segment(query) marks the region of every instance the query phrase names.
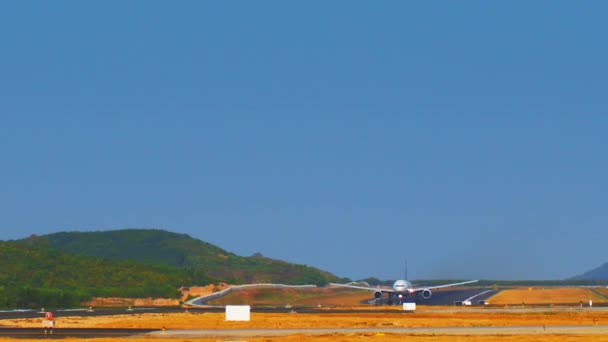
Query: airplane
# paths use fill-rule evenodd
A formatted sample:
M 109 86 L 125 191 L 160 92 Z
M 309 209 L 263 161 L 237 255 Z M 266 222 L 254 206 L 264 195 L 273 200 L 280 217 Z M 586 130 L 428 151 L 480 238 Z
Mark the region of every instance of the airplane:
M 424 287 L 416 287 L 406 280 L 396 280 L 391 289 L 376 287 L 378 288 L 348 284 L 330 283 L 330 285 L 335 286 L 351 288 L 374 291 L 374 296 L 378 301 L 382 296 L 384 294 L 388 294 L 389 305 L 395 297 L 398 298 L 400 303 L 402 303 L 409 297 L 418 296 L 423 299 L 427 299 L 431 298 L 433 289 L 457 286 L 476 282 L 479 280 L 473 280 L 455 283 Z
M 431 298 L 433 289 L 457 286 L 478 282 L 478 280 L 473 280 L 455 283 L 431 286 L 423 287 L 415 286 L 407 280 L 407 261 L 406 259 L 405 274 L 405 279 L 397 280 L 394 282 L 391 289 L 377 287 L 363 286 L 348 284 L 329 283 L 331 285 L 365 290 L 374 291 L 374 296 L 376 300 L 380 300 L 383 294 L 387 294 L 388 298 L 388 303 L 391 304 L 395 296 L 401 304 L 409 297 L 419 296 L 423 299 L 427 299 Z

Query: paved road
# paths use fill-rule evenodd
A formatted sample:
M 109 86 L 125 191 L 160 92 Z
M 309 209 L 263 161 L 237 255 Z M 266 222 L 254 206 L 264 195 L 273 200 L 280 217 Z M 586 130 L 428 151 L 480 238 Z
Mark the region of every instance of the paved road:
M 156 331 L 153 329 L 119 329 L 97 328 L 61 328 L 55 329 L 54 333 L 45 336 L 43 328 L 0 328 L 0 337 L 23 338 L 39 338 L 43 337 L 48 338 L 65 338 L 69 337 L 76 338 L 111 337 L 123 337 L 135 335 L 140 335 Z
M 76 338 L 116 337 L 140 336 L 155 338 L 163 337 L 170 338 L 201 338 L 268 337 L 285 336 L 299 334 L 309 335 L 348 334 L 392 334 L 415 335 L 533 335 L 560 334 L 564 335 L 573 334 L 608 334 L 608 325 L 600 325 L 596 326 L 530 326 L 494 327 L 447 327 L 425 328 L 384 328 L 380 327 L 364 328 L 307 328 L 285 329 L 214 329 L 192 330 L 170 330 L 164 331 L 148 329 L 117 329 L 95 328 L 72 328 L 56 329 L 55 334 L 45 336 L 42 328 L 0 328 L 0 336 L 14 338 L 49 338 L 60 339 L 69 337 Z
M 559 334 L 608 334 L 608 325 L 603 325 L 599 326 L 525 326 L 503 327 L 454 327 L 422 328 L 329 328 L 275 329 L 227 329 L 205 330 L 170 330 L 163 332 L 155 331 L 145 335 L 153 337 L 190 338 L 201 338 L 268 337 L 285 336 L 298 334 L 311 335 L 346 334 L 393 334 L 416 335 L 530 335 Z

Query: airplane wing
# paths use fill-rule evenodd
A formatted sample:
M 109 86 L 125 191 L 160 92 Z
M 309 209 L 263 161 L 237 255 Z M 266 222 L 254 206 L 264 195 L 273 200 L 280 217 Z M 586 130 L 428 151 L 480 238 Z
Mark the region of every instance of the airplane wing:
M 435 289 L 449 287 L 462 285 L 472 283 L 478 282 L 478 280 L 471 280 L 469 281 L 462 282 L 456 283 L 446 284 L 433 286 L 423 287 L 416 287 L 416 286 L 411 289 L 410 292 L 416 292 L 421 291 L 427 289 Z
M 391 288 L 384 288 L 378 287 L 364 286 L 349 284 L 330 283 L 331 286 L 343 287 L 357 289 L 372 291 L 379 291 L 383 293 L 394 293 L 395 291 Z M 422 291 L 426 289 L 435 289 L 456 286 L 468 284 L 478 282 L 478 280 L 471 280 L 462 282 L 446 284 L 431 286 L 427 286 L 423 287 L 415 286 L 409 289 L 409 293 L 414 293 Z
M 363 290 L 374 291 L 379 291 L 383 293 L 394 293 L 393 289 L 376 287 L 359 286 L 359 285 L 348 284 L 330 283 L 329 285 L 333 286 L 350 288 Z

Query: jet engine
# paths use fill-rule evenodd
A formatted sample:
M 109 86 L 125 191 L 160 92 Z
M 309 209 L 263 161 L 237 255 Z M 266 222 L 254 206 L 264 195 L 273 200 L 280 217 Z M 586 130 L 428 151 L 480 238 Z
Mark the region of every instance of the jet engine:
M 382 296 L 382 292 L 380 291 L 375 291 L 374 293 L 374 297 L 377 299 L 381 298 Z
M 429 289 L 423 289 L 420 293 L 423 299 L 429 299 L 432 295 L 432 291 Z

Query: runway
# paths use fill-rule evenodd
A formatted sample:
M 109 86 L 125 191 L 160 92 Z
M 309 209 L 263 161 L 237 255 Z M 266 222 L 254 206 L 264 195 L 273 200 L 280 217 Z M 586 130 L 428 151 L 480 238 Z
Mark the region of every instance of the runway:
M 423 299 L 418 297 L 407 299 L 406 302 L 416 301 L 419 305 L 436 305 L 445 306 L 457 304 L 470 298 L 472 305 L 478 305 L 479 301 L 484 301 L 501 291 L 488 288 L 456 288 L 442 289 L 438 291 L 433 291 L 431 298 L 427 299 Z M 285 285 L 281 285 L 265 284 L 265 286 L 257 285 L 237 286 L 231 287 L 225 290 L 205 296 L 195 298 L 187 302 L 190 305 L 205 307 L 214 307 L 208 303 L 236 291 L 245 291 L 250 288 L 268 287 L 285 288 Z M 388 299 L 385 295 L 380 299 L 374 299 L 370 291 L 370 299 L 363 302 L 365 304 L 388 305 Z M 306 286 L 303 288 L 308 288 L 311 286 Z
M 450 305 L 470 299 L 473 305 L 477 305 L 480 301 L 484 301 L 501 291 L 487 288 L 475 289 L 453 289 L 433 292 L 431 298 L 419 300 L 418 304 L 423 305 L 438 305 L 445 306 Z
M 479 305 L 480 301 L 486 301 L 491 297 L 501 291 L 487 288 L 461 289 L 456 288 L 454 289 L 448 289 L 440 291 L 434 291 L 429 299 L 416 298 L 412 299 L 406 299 L 406 302 L 415 302 L 420 305 L 443 306 L 462 305 L 462 302 L 466 300 L 470 300 L 472 305 Z M 388 299 L 384 296 L 381 300 L 371 299 L 365 302 L 365 304 L 388 305 Z

